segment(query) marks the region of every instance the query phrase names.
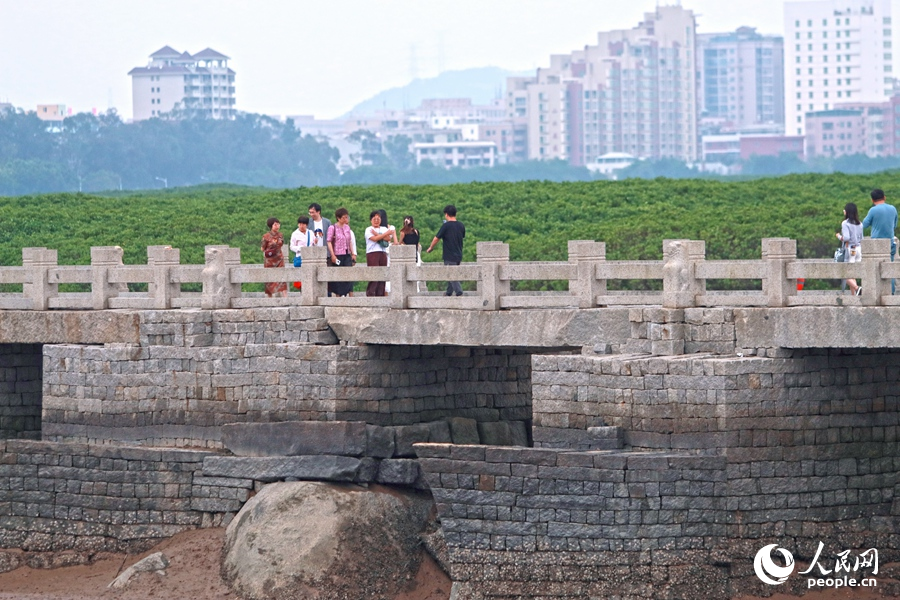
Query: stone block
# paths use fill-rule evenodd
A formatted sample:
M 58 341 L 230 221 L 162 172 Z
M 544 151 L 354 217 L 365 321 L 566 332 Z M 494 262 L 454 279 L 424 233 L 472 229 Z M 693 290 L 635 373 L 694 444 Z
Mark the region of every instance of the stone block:
M 413 448 L 413 444 L 430 442 L 430 425 L 426 423 L 394 427 L 396 444 L 395 451 L 395 456 L 400 457 L 415 457 L 416 454 Z
M 330 455 L 347 456 L 364 456 L 367 448 L 367 428 L 364 422 L 289 421 L 277 423 L 236 423 L 222 426 L 222 444 L 237 456 L 263 457 L 268 456 Z
M 412 459 L 385 459 L 380 462 L 377 475 L 375 479 L 378 483 L 398 485 L 403 485 L 414 486 L 421 476 L 421 473 L 418 460 Z
M 356 481 L 363 463 L 357 458 L 338 456 L 319 455 L 315 456 L 270 457 L 207 457 L 203 463 L 203 475 L 207 477 L 224 477 L 268 482 L 293 478 L 299 480 L 341 481 L 348 482 Z
M 462 417 L 452 417 L 447 420 L 449 426 L 452 443 L 457 444 L 472 444 L 476 445 L 480 443 L 480 439 L 476 420 Z
M 509 422 L 497 421 L 499 422 L 484 422 L 478 423 L 478 427 L 480 443 L 485 445 L 508 446 L 513 445 L 513 437 Z
M 373 425 L 366 425 L 366 446 L 365 455 L 377 458 L 389 458 L 394 455 L 396 446 L 395 441 L 395 433 L 393 428 Z

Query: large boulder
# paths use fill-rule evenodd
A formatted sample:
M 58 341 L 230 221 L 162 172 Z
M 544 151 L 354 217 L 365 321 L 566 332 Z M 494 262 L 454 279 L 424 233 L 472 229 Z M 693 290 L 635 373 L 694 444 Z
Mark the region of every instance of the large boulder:
M 330 599 L 389 599 L 413 580 L 422 556 L 419 535 L 425 528 L 434 503 L 429 495 L 403 492 L 372 486 L 368 488 L 353 485 L 315 482 L 284 482 L 268 484 L 246 504 L 227 528 L 223 560 L 223 575 L 235 591 L 247 600 Z

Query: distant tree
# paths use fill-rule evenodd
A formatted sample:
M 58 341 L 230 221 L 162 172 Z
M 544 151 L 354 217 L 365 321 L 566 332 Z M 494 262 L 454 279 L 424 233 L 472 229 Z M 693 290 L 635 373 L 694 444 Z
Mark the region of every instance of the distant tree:
M 702 175 L 697 170 L 689 167 L 683 162 L 673 158 L 665 158 L 657 160 L 645 160 L 637 161 L 618 172 L 618 179 L 622 180 L 631 178 L 652 179 L 660 177 L 675 179 L 696 178 Z
M 746 175 L 765 176 L 773 176 L 784 175 L 792 173 L 803 173 L 810 172 L 810 166 L 806 163 L 795 153 L 782 153 L 777 156 L 771 156 L 753 155 L 743 163 L 742 173 Z
M 415 156 L 410 150 L 412 141 L 407 135 L 396 135 L 388 138 L 383 145 L 384 150 L 388 157 L 393 168 L 400 170 L 407 170 L 413 167 L 415 163 Z

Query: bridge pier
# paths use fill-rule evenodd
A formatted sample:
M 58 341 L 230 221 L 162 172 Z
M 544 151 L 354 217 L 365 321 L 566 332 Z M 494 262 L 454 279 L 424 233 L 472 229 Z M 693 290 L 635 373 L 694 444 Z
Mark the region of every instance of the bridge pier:
M 42 346 L 38 344 L 0 344 L 0 439 L 40 439 L 41 432 L 42 386 Z

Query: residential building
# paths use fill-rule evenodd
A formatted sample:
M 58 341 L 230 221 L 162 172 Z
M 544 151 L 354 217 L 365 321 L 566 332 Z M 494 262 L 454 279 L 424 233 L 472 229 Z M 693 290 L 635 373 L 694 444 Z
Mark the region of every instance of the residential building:
M 166 46 L 151 54 L 148 67 L 137 67 L 131 70 L 133 98 L 133 120 L 138 121 L 161 116 L 177 111 L 185 116 L 199 116 L 218 119 L 230 119 L 235 117 L 235 73 L 228 65 L 229 57 L 209 48 L 193 55 L 187 52 L 180 52 Z
M 892 95 L 892 32 L 890 0 L 818 0 L 802 2 L 786 2 L 784 6 L 785 32 L 785 96 L 786 134 L 806 135 L 806 114 L 832 110 L 837 104 L 848 102 L 878 103 L 886 101 Z
M 748 135 L 742 135 L 740 141 L 740 156 L 742 160 L 747 160 L 754 156 L 779 156 L 783 154 L 791 154 L 801 158 L 805 157 L 804 136 Z
M 832 110 L 810 112 L 805 115 L 806 125 L 806 149 L 807 157 L 812 158 L 821 156 L 833 158 L 847 155 L 864 154 L 866 146 L 865 141 L 866 133 L 864 111 L 859 109 L 830 109 Z
M 431 142 L 413 143 L 412 148 L 418 165 L 428 160 L 436 166 L 447 168 L 461 167 L 465 168 L 478 167 L 493 167 L 497 159 L 497 148 L 495 143 L 486 141 L 444 140 Z
M 784 46 L 782 37 L 761 35 L 752 27 L 742 27 L 731 33 L 701 34 L 697 36 L 697 53 L 701 92 L 699 98 L 702 119 L 716 122 L 724 129 L 735 130 L 765 124 L 784 125 Z
M 642 22 L 634 29 L 598 32 L 597 43 L 566 55 L 551 55 L 549 67 L 539 69 L 533 78 L 509 78 L 507 85 L 507 113 L 511 119 L 524 119 L 527 124 L 527 158 L 540 160 L 561 159 L 576 165 L 593 164 L 599 156 L 614 152 L 627 153 L 639 158 L 659 158 L 670 157 L 693 162 L 699 157 L 695 19 L 693 13 L 678 6 L 658 6 L 656 10 L 645 14 Z
M 66 106 L 62 104 L 41 104 L 36 106 L 36 113 L 39 119 L 46 121 L 62 122 L 67 116 Z

